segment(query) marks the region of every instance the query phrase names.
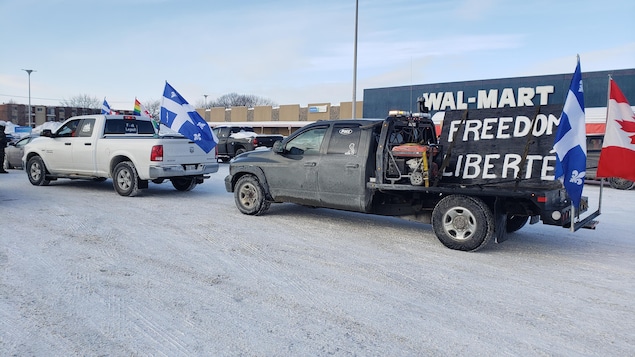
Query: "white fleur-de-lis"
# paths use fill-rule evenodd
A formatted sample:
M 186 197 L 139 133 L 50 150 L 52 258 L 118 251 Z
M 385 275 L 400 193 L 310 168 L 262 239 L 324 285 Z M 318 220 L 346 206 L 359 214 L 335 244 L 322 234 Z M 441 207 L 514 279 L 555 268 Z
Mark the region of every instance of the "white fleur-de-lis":
M 578 185 L 582 185 L 583 183 L 583 178 L 585 177 L 586 173 L 585 171 L 580 172 L 577 170 L 573 170 L 572 173 L 570 180 L 571 183 L 574 183 Z
M 198 141 L 202 140 L 201 135 L 200 133 L 195 133 L 193 136 L 194 141 Z

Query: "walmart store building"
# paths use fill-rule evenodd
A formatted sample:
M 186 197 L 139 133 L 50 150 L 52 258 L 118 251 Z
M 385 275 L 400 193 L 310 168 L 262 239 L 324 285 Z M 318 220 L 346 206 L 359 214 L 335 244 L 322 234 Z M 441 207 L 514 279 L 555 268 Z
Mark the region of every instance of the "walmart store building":
M 435 121 L 442 117 L 442 112 L 449 110 L 489 109 L 544 105 L 551 104 L 563 104 L 567 95 L 573 73 L 565 74 L 495 79 L 382 88 L 364 89 L 363 114 L 364 118 L 385 118 L 389 110 L 399 110 L 418 111 L 417 98 L 423 97 Z M 635 105 L 635 69 L 616 70 L 582 73 L 585 107 L 588 133 L 590 126 L 596 125 L 595 129 L 603 133 L 606 111 L 609 75 L 615 80 L 631 105 Z

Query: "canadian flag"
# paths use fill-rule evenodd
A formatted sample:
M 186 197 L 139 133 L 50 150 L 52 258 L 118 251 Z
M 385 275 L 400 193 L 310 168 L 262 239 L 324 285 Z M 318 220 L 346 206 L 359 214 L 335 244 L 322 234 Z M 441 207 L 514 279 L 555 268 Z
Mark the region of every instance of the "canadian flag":
M 607 110 L 607 118 L 606 129 L 597 169 L 597 177 L 607 178 L 614 177 L 635 181 L 635 115 L 631 107 L 623 94 L 613 79 L 609 79 L 609 98 Z

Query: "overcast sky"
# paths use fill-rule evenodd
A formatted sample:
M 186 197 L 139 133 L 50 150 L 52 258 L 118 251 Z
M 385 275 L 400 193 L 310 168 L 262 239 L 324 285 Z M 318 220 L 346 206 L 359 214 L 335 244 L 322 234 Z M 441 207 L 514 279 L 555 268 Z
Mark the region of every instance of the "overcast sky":
M 107 99 L 113 109 L 133 109 L 135 96 L 142 102 L 160 99 L 166 80 L 192 104 L 202 104 L 206 93 L 210 101 L 226 93 L 251 94 L 267 98 L 279 104 L 339 103 L 352 100 L 355 0 L 335 0 L 225 1 L 201 0 L 0 0 L 0 102 L 28 103 L 28 75 L 21 69 L 35 69 L 31 76 L 31 100 L 33 105 L 59 105 L 60 101 L 81 95 Z M 635 0 L 536 0 L 532 1 L 490 0 L 360 0 L 358 27 L 357 101 L 363 100 L 363 89 L 371 88 L 548 74 L 573 73 L 577 54 L 581 55 L 582 72 L 635 68 Z

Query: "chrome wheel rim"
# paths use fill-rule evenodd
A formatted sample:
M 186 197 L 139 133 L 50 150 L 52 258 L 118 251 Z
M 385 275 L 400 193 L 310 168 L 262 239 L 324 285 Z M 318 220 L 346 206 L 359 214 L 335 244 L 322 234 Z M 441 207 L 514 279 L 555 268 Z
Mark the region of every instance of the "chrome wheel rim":
M 444 214 L 443 219 L 443 228 L 448 235 L 457 240 L 467 240 L 473 236 L 477 226 L 475 217 L 470 211 L 463 207 L 454 207 Z

